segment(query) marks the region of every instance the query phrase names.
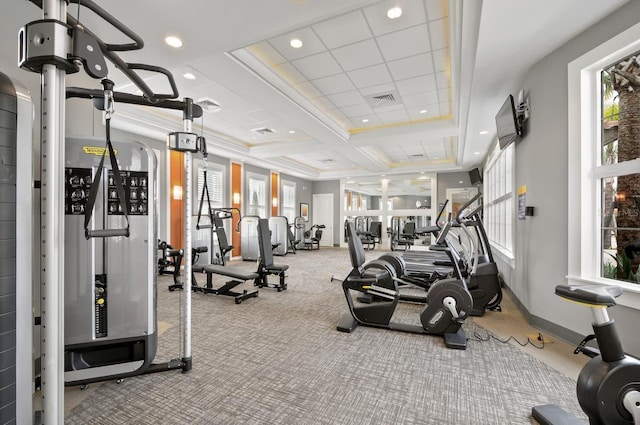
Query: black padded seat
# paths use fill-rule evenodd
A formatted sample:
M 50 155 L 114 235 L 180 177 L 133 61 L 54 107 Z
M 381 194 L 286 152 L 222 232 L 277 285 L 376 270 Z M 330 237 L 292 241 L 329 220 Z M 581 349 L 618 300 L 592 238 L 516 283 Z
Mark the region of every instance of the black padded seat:
M 240 271 L 235 270 L 234 268 L 217 265 L 205 265 L 201 266 L 203 271 L 209 275 L 214 274 L 221 275 L 244 281 L 250 280 L 254 279 L 258 277 L 258 273 L 252 272 L 244 273 Z
M 286 271 L 289 267 L 289 265 L 285 265 L 273 264 L 271 266 L 267 266 L 265 267 L 268 272 L 275 272 L 277 273 Z

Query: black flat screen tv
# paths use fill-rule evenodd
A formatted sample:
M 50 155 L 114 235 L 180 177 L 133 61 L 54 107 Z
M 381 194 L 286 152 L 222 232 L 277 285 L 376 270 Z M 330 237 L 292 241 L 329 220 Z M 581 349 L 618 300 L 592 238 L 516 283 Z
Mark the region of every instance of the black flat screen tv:
M 497 134 L 500 148 L 503 149 L 512 143 L 520 139 L 522 132 L 518 120 L 514 100 L 512 95 L 509 95 L 498 112 L 495 119 L 496 120 Z
M 482 177 L 479 168 L 475 168 L 469 171 L 469 175 L 470 181 L 472 186 L 476 186 L 482 183 Z

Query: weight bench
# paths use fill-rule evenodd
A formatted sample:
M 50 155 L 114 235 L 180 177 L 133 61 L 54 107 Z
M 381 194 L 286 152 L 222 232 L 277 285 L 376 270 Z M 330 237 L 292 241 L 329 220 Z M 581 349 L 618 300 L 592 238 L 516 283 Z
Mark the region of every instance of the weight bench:
M 273 254 L 270 248 L 271 243 L 270 238 L 269 224 L 267 219 L 259 219 L 257 227 L 258 231 L 258 243 L 260 251 L 260 257 L 257 271 L 255 274 L 254 285 L 260 288 L 267 287 L 276 288 L 279 292 L 287 289 L 285 272 L 290 267 L 287 265 L 278 265 L 273 263 Z M 275 275 L 279 277 L 279 284 L 270 285 L 267 280 L 268 275 Z
M 258 296 L 258 290 L 238 292 L 232 291 L 233 288 L 249 280 L 253 280 L 259 277 L 258 273 L 252 272 L 243 272 L 230 267 L 215 265 L 203 265 L 205 266 L 194 265 L 192 271 L 204 272 L 207 276 L 206 286 L 202 287 L 198 286 L 194 276 L 193 280 L 194 284 L 192 288 L 195 292 L 201 292 L 210 294 L 230 296 L 235 297 L 235 303 L 239 304 L 244 300 L 249 298 Z M 218 288 L 213 288 L 213 274 L 232 278 L 223 285 Z

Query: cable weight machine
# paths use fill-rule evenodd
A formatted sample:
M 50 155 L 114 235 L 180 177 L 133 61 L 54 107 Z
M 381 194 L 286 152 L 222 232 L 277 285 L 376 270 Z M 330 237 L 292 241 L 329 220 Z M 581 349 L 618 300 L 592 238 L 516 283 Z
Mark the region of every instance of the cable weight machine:
M 70 294 L 66 294 L 65 279 L 69 270 L 65 270 L 65 164 L 65 97 L 78 97 L 92 99 L 96 107 L 110 114 L 112 101 L 154 107 L 183 110 L 184 131 L 169 134 L 167 148 L 184 152 L 185 168 L 185 223 L 186 287 L 191 286 L 191 237 L 190 232 L 191 208 L 191 153 L 197 150 L 197 136 L 191 132 L 193 118 L 201 116 L 202 110 L 188 98 L 183 102 L 175 101 L 178 94 L 171 72 L 159 67 L 125 62 L 115 52 L 137 50 L 143 47 L 142 39 L 91 0 L 29 0 L 43 10 L 43 19 L 29 23 L 19 31 L 19 67 L 41 74 L 41 201 L 40 258 L 42 367 L 41 372 L 42 406 L 42 423 L 63 423 L 64 417 L 65 350 L 64 301 Z M 106 58 L 143 92 L 142 96 L 114 92 L 106 80 L 104 90 L 66 89 L 66 74 L 78 72 L 81 66 L 91 78 L 104 80 L 108 73 Z M 115 377 L 177 369 L 187 372 L 192 368 L 191 349 L 191 290 L 184 290 L 182 301 L 182 357 L 160 364 L 150 364 L 143 370 L 116 371 Z M 117 44 L 105 43 L 66 11 L 69 3 L 79 4 L 89 9 L 107 24 L 130 39 L 131 43 Z M 132 238 L 128 227 L 97 229 L 95 216 L 84 234 L 89 241 L 101 240 L 104 245 L 110 239 L 122 241 Z M 137 69 L 160 73 L 167 77 L 173 93 L 167 94 L 154 93 L 137 73 Z M 130 203 L 119 186 L 116 205 L 127 211 Z M 91 279 L 91 292 L 99 295 L 102 281 Z M 152 236 L 146 242 L 155 253 L 155 225 Z M 96 309 L 92 306 L 85 320 L 93 322 Z M 114 169 L 115 155 L 110 153 L 112 177 L 118 174 Z M 147 264 L 155 277 L 155 260 Z M 104 221 L 122 222 L 122 216 Z M 89 380 L 99 380 L 103 377 L 93 375 Z M 95 298 L 92 303 L 99 304 L 99 299 Z M 155 305 L 151 321 L 155 319 Z M 150 298 L 155 302 L 155 292 Z M 156 350 L 149 346 L 145 350 Z

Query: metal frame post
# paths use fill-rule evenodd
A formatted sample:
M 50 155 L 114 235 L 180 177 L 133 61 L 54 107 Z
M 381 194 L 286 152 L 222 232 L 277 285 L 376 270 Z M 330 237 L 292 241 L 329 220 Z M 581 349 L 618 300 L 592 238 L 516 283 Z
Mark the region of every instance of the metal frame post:
M 41 379 L 42 399 L 42 424 L 58 424 L 64 422 L 64 262 L 64 176 L 65 157 L 64 146 L 65 116 L 65 71 L 52 64 L 45 64 L 42 69 L 41 78 L 41 248 L 41 326 L 42 364 Z M 43 19 L 54 19 L 66 23 L 67 5 L 66 0 L 44 0 L 43 5 Z
M 188 372 L 191 368 L 192 355 L 191 352 L 191 310 L 192 276 L 192 239 L 191 235 L 192 221 L 192 153 L 189 151 L 184 151 L 184 216 L 185 220 L 184 229 L 184 235 L 185 245 L 184 250 L 185 272 L 185 276 L 182 294 L 183 296 L 183 340 L 183 372 Z M 191 134 L 193 121 L 193 100 L 189 98 L 184 98 L 185 106 L 183 116 L 184 131 Z

